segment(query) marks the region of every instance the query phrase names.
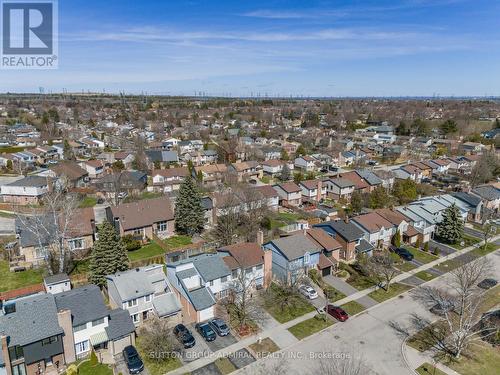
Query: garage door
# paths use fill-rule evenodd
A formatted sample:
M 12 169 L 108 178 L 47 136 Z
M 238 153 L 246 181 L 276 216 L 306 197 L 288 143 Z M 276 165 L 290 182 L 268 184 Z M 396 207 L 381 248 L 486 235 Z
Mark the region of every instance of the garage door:
M 326 267 L 328 268 L 324 268 L 322 271 L 322 276 L 327 276 L 331 274 L 331 267 Z

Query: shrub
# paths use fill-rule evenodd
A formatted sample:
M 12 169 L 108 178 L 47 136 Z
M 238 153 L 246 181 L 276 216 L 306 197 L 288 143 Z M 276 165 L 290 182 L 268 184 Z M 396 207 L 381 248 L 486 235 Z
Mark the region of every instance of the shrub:
M 91 353 L 90 358 L 90 362 L 91 366 L 96 366 L 98 363 L 98 359 L 96 354 L 94 350 L 92 350 Z
M 70 364 L 72 365 L 69 365 L 66 371 L 66 375 L 77 375 L 78 373 L 78 369 L 76 365 L 74 364 Z
M 421 245 L 421 239 L 419 238 L 417 238 L 416 245 L 415 245 L 417 249 L 420 249 Z
M 439 256 L 440 253 L 440 249 L 437 247 L 435 247 L 432 253 L 437 256 Z
M 139 249 L 141 246 L 141 242 L 135 239 L 134 239 L 133 235 L 127 235 L 122 237 L 122 240 L 126 247 L 127 251 L 133 251 Z
M 308 273 L 308 275 L 315 284 L 320 285 L 321 279 L 321 277 L 318 271 L 319 270 L 314 269 L 310 269 Z
M 427 242 L 424 244 L 423 251 L 428 252 L 429 250 L 429 243 Z

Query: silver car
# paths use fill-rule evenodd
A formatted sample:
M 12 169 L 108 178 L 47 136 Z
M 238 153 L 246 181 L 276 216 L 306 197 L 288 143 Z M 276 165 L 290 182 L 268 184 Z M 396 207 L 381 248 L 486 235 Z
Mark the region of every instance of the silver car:
M 313 299 L 318 298 L 318 294 L 315 289 L 310 286 L 306 285 L 301 285 L 299 288 L 299 290 L 303 295 L 309 299 Z
M 221 319 L 217 318 L 210 321 L 210 325 L 213 329 L 220 336 L 227 336 L 230 332 L 229 328 L 226 323 Z

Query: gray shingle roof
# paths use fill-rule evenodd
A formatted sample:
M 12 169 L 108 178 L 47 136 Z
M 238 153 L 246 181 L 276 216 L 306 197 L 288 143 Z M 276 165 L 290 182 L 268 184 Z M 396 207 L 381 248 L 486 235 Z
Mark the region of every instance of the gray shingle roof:
M 171 315 L 181 310 L 181 306 L 177 298 L 174 293 L 167 293 L 155 297 L 153 300 L 153 305 L 158 316 L 162 317 Z
M 206 256 L 201 256 L 194 258 L 193 263 L 196 268 L 198 272 L 205 281 L 209 281 L 217 279 L 231 274 L 230 270 L 219 256 L 215 254 L 202 254 Z
M 109 312 L 109 316 L 108 327 L 105 328 L 109 340 L 115 340 L 128 335 L 135 331 L 135 327 L 129 312 L 121 309 L 116 309 Z
M 168 162 L 178 162 L 178 155 L 176 151 L 169 151 L 149 150 L 145 151 L 145 152 L 147 156 L 151 161 Z
M 64 333 L 58 323 L 57 310 L 53 294 L 43 294 L 20 299 L 15 301 L 16 311 L 4 316 L 0 316 L 0 333 L 10 337 L 9 346 L 13 346 L 18 345 L 22 346 Z
M 358 170 L 357 173 L 371 185 L 378 185 L 382 184 L 382 180 L 374 173 L 368 170 Z
M 362 253 L 370 251 L 374 249 L 374 246 L 364 239 L 361 239 L 359 245 L 358 244 L 355 248 L 355 251 L 358 253 Z
M 152 286 L 151 281 L 146 273 L 143 269 L 140 268 L 134 269 L 123 272 L 119 272 L 113 275 L 109 275 L 106 277 L 109 281 L 113 282 L 118 292 L 122 302 L 124 302 L 154 293 L 154 290 Z
M 363 237 L 364 232 L 354 224 L 350 222 L 346 223 L 345 221 L 340 220 L 330 223 L 330 225 L 334 230 L 338 234 L 349 242 L 357 240 Z
M 50 285 L 68 281 L 70 281 L 70 280 L 69 276 L 65 273 L 61 273 L 59 274 L 48 276 L 44 278 L 44 282 L 46 285 Z
M 55 295 L 55 300 L 58 310 L 68 309 L 71 310 L 72 320 L 73 326 L 81 325 L 108 316 L 109 312 L 105 305 L 104 300 L 99 288 L 94 285 L 90 285 L 59 293 Z
M 482 200 L 478 197 L 474 195 L 468 193 L 462 192 L 455 192 L 457 193 L 452 193 L 451 195 L 460 200 L 474 207 L 477 207 L 481 201 Z
M 318 253 L 321 249 L 317 244 L 312 241 L 306 236 L 301 233 L 292 236 L 280 238 L 270 242 L 279 249 L 288 260 L 294 260 L 303 257 L 305 253 Z
M 5 186 L 10 186 L 31 187 L 40 187 L 47 186 L 49 180 L 45 177 L 37 176 L 26 176 L 26 177 L 8 184 Z
M 187 292 L 189 298 L 191 302 L 197 311 L 203 310 L 212 306 L 215 304 L 215 300 L 211 293 L 206 287 L 201 287 L 201 288 L 193 290 Z
M 483 185 L 485 186 L 480 186 L 473 189 L 473 192 L 482 198 L 487 200 L 490 201 L 498 199 L 500 199 L 500 190 L 490 185 Z
M 21 247 L 29 247 L 34 246 L 38 247 L 41 239 L 41 244 L 44 246 L 50 245 L 51 238 L 56 231 L 54 223 L 48 216 L 38 216 L 37 218 L 28 216 L 15 218 L 16 233 L 19 235 Z M 38 233 L 35 232 L 27 228 L 37 228 L 35 227 L 41 228 Z
M 198 275 L 198 273 L 194 267 L 179 271 L 175 274 L 177 274 L 177 276 L 180 280 L 189 278 L 193 276 Z

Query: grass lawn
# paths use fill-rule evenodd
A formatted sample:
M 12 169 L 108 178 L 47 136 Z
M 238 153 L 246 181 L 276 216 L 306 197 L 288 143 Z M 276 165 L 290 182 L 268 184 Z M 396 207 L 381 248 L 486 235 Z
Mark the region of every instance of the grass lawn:
M 92 366 L 90 361 L 86 361 L 81 363 L 78 367 L 78 374 L 81 375 L 112 375 L 113 373 L 112 369 L 108 366 L 103 364 L 98 363 L 97 365 L 93 366 Z
M 371 287 L 375 285 L 375 283 L 372 279 L 357 272 L 352 266 L 347 264 L 341 263 L 340 266 L 341 270 L 347 271 L 350 275 L 346 282 L 355 288 L 359 290 L 363 290 L 367 288 Z
M 15 214 L 6 212 L 0 211 L 0 217 L 9 218 L 15 218 L 16 216 Z
M 0 292 L 7 291 L 41 283 L 43 280 L 44 272 L 40 269 L 33 269 L 20 272 L 9 272 L 9 265 L 8 261 L 0 261 Z
M 181 361 L 177 358 L 167 358 L 163 361 L 159 362 L 154 361 L 142 350 L 141 345 L 141 337 L 138 337 L 136 341 L 136 347 L 142 360 L 143 360 L 144 364 L 150 375 L 163 375 L 178 368 L 182 366 Z
M 464 248 L 469 247 L 480 242 L 481 240 L 475 237 L 465 234 L 464 233 L 462 240 L 455 244 L 450 244 L 448 245 L 458 250 L 462 250 Z M 465 243 L 463 247 L 461 244 L 459 243 L 463 241 Z
M 427 363 L 425 363 L 416 369 L 416 372 L 421 375 L 447 375 L 446 373 L 442 371 L 437 368 L 434 369 L 434 368 L 431 364 Z
M 272 179 L 268 176 L 264 176 L 260 179 L 261 181 L 261 182 L 265 184 L 269 184 L 271 180 Z
M 368 296 L 378 302 L 382 302 L 386 300 L 396 296 L 412 288 L 410 286 L 398 283 L 394 283 L 389 286 L 389 291 L 385 291 L 385 290 L 381 288 L 368 294 Z
M 427 271 L 421 271 L 413 275 L 425 281 L 429 281 L 437 277 L 437 275 Z
M 461 265 L 460 261 L 458 261 L 455 259 L 451 259 L 439 264 L 434 267 L 435 268 L 443 272 L 448 272 L 460 266 Z
M 447 366 L 463 375 L 475 375 L 479 374 L 484 375 L 496 375 L 499 373 L 500 355 L 500 348 L 495 348 L 488 344 L 481 341 L 478 341 L 471 346 L 467 353 L 464 354 L 459 361 L 444 363 Z
M 257 356 L 257 358 L 260 358 L 266 356 L 271 353 L 273 353 L 279 350 L 280 349 L 279 347 L 272 339 L 268 338 L 264 338 L 260 343 L 256 342 L 250 345 L 249 347 Z
M 444 324 L 444 321 L 440 320 L 433 323 L 421 330 L 412 335 L 407 341 L 407 345 L 421 352 L 424 352 L 432 348 L 435 343 L 435 339 L 432 334 L 434 327 L 438 327 Z
M 480 311 L 483 313 L 488 311 L 499 304 L 500 302 L 500 285 L 498 285 L 493 288 L 490 289 L 484 293 L 482 303 L 480 307 Z
M 86 274 L 88 271 L 90 262 L 90 258 L 86 258 L 88 259 L 77 260 L 75 261 L 73 270 L 71 272 L 72 276 L 74 274 Z
M 314 306 L 307 302 L 302 296 L 298 295 L 291 298 L 293 299 L 290 304 L 289 304 L 282 309 L 280 305 L 276 303 L 273 303 L 273 293 L 278 293 L 279 286 L 275 284 L 271 284 L 271 285 L 268 289 L 267 293 L 271 293 L 268 300 L 265 301 L 264 306 L 268 313 L 272 315 L 278 322 L 283 323 L 287 322 L 294 319 L 307 313 L 315 310 Z
M 407 272 L 412 270 L 418 267 L 414 264 L 410 262 L 406 261 L 404 261 L 404 263 L 396 265 L 397 266 L 395 267 L 404 272 Z
M 214 362 L 217 367 L 221 373 L 223 375 L 229 374 L 233 372 L 237 369 L 229 360 L 227 357 L 222 357 L 220 358 L 219 358 Z
M 164 251 L 156 242 L 152 241 L 150 243 L 146 245 L 141 247 L 140 249 L 128 252 L 128 256 L 130 260 L 130 261 L 134 261 L 148 258 L 160 255 L 164 253 Z
M 179 235 L 163 240 L 163 242 L 168 246 L 173 249 L 179 247 L 185 246 L 190 244 L 193 242 L 192 241 L 191 237 L 184 235 Z
M 333 321 L 329 319 L 326 315 L 317 315 L 310 319 L 304 321 L 293 326 L 288 329 L 296 338 L 300 340 L 322 330 L 332 325 Z
M 341 306 L 339 306 L 343 309 L 351 316 L 359 313 L 365 310 L 365 307 L 359 303 L 355 301 L 351 301 Z
M 326 296 L 327 295 L 328 296 L 328 300 L 331 302 L 335 302 L 346 297 L 346 295 L 341 292 L 337 290 L 333 287 L 325 283 L 323 284 L 325 284 L 322 288 Z
M 97 200 L 96 198 L 87 196 L 80 202 L 79 207 L 82 208 L 86 208 L 95 206 L 97 204 Z
M 411 252 L 414 257 L 415 260 L 425 264 L 435 260 L 439 258 L 439 257 L 432 254 L 431 253 L 420 250 L 413 247 L 407 246 L 406 249 Z
M 284 212 L 280 212 L 282 213 L 278 213 L 278 218 L 288 223 L 292 223 L 296 221 L 301 218 L 301 215 L 294 213 Z
M 471 255 L 479 257 L 484 256 L 498 249 L 499 247 L 493 243 L 488 243 L 486 246 L 486 247 L 483 245 L 475 249 L 470 252 Z

